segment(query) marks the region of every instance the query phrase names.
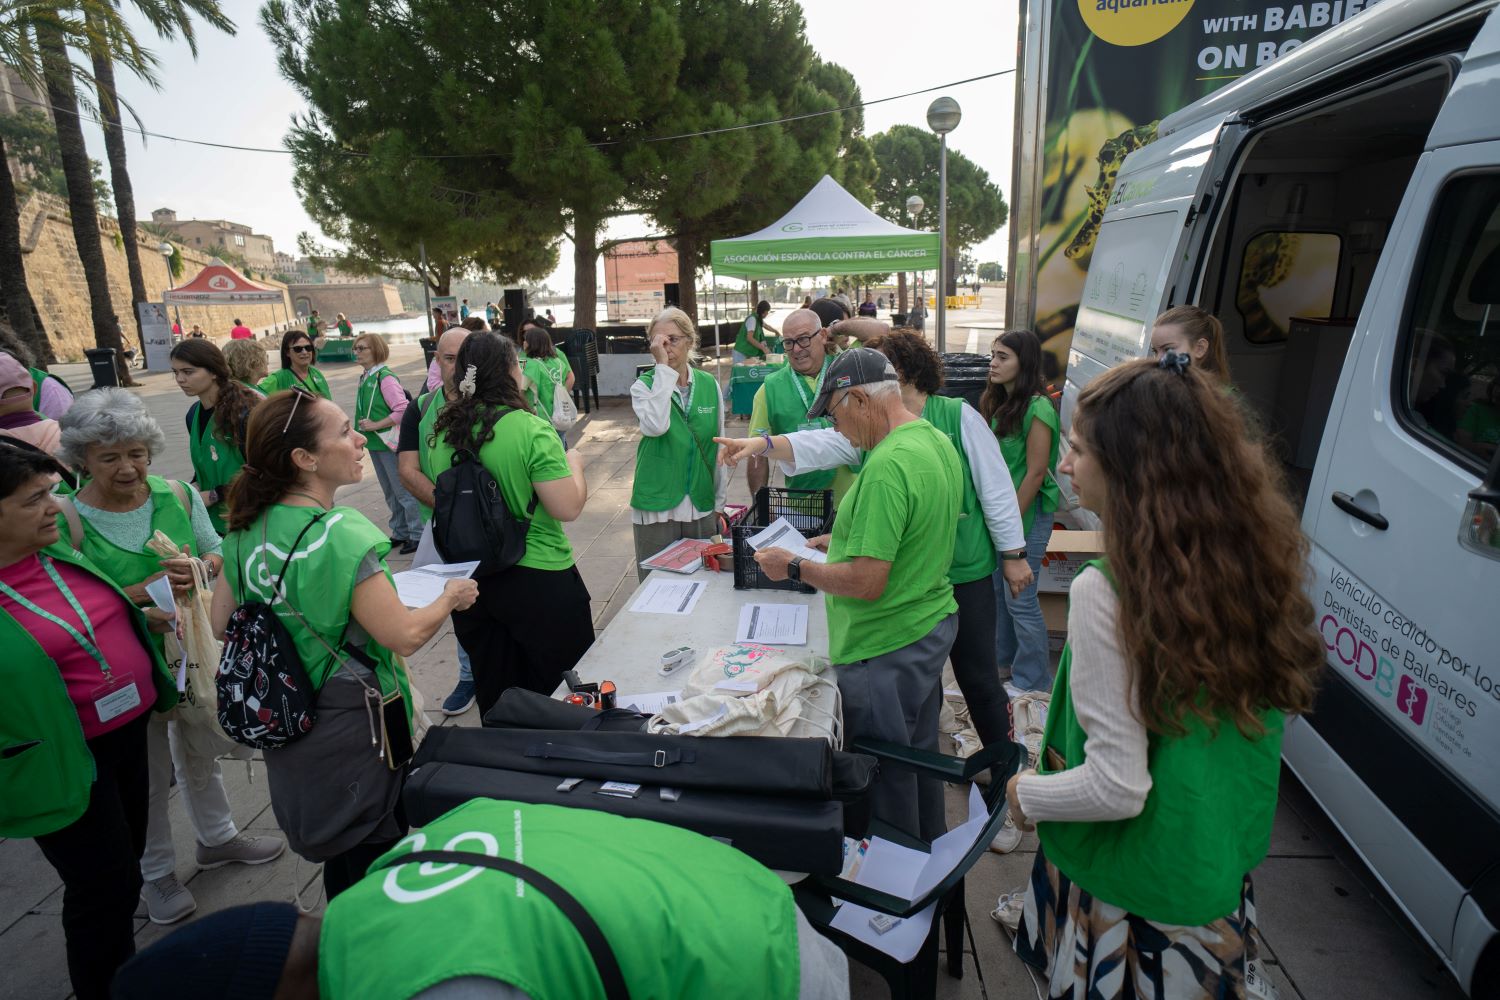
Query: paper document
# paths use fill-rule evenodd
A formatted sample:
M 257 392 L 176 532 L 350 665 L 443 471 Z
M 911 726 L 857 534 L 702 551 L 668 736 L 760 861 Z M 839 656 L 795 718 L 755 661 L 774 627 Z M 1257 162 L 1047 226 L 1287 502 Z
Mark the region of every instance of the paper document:
M 808 607 L 800 604 L 765 604 L 758 603 L 741 606 L 736 642 L 753 642 L 776 645 L 805 645 L 807 641 Z
M 449 564 L 435 563 L 423 567 L 392 574 L 399 598 L 405 606 L 413 608 L 425 607 L 440 597 L 448 580 L 468 578 L 479 565 L 478 561 Z
M 630 609 L 634 613 L 686 615 L 691 613 L 707 587 L 706 582 L 691 580 L 650 579 L 640 590 Z
M 417 551 L 413 555 L 410 569 L 419 569 L 432 564 L 438 564 L 442 562 L 441 556 L 437 551 L 431 522 L 429 521 L 424 527 L 420 537 Z
M 176 609 L 175 600 L 170 582 L 165 575 L 147 584 L 145 588 L 147 593 L 151 598 L 158 609 L 162 610 L 175 619 L 176 615 Z
M 696 571 L 703 566 L 703 550 L 714 544 L 711 540 L 680 539 L 649 558 L 641 561 L 639 565 L 648 569 L 657 569 L 686 575 Z
M 807 561 L 825 564 L 827 559 L 826 553 L 810 548 L 801 532 L 784 517 L 779 517 L 766 528 L 747 539 L 748 544 L 758 551 L 766 548 L 777 547 L 785 549 Z
M 936 840 L 928 854 L 875 837 L 870 839 L 867 852 L 853 879 L 856 883 L 906 899 L 918 899 L 938 884 L 974 845 L 988 818 L 988 811 L 977 787 L 971 785 L 968 820 Z M 936 903 L 901 921 L 882 935 L 869 925 L 877 911 L 851 903 L 839 907 L 831 926 L 903 962 L 912 961 L 931 929 Z
M 617 700 L 617 706 L 627 710 L 654 715 L 659 714 L 669 705 L 680 701 L 682 696 L 681 690 L 662 692 L 654 692 L 632 695 L 618 695 Z

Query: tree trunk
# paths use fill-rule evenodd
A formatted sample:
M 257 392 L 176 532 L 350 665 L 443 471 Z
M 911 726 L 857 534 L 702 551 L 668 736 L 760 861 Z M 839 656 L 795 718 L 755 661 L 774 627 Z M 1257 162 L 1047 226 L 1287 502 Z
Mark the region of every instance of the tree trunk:
M 132 317 L 137 343 L 143 351 L 144 339 L 139 320 L 141 303 L 149 301 L 140 259 L 133 190 L 127 166 L 127 158 L 121 123 L 120 107 L 116 97 L 112 59 L 96 48 L 91 51 L 93 69 L 97 85 L 104 137 L 115 203 L 131 289 Z
M 115 349 L 118 374 L 122 385 L 134 385 L 124 355 L 124 345 L 119 322 L 113 310 L 93 188 L 91 167 L 82 132 L 68 53 L 56 28 L 38 25 L 37 32 L 45 70 L 48 98 L 54 113 L 59 151 L 67 187 L 72 228 L 87 287 L 96 347 Z
M 19 340 L 30 348 L 38 364 L 50 364 L 55 358 L 44 332 L 34 323 L 33 306 L 27 283 L 20 242 L 19 207 L 4 142 L 0 138 L 0 290 L 9 321 Z
M 597 293 L 598 219 L 576 208 L 574 212 L 574 328 L 592 329 L 597 326 Z
M 432 294 L 438 296 L 446 296 L 450 294 L 450 290 L 453 269 L 451 263 L 435 265 L 429 259 L 429 272 L 431 276 L 430 284 L 432 289 Z
M 693 319 L 696 324 L 698 320 L 698 308 L 696 292 L 696 276 L 701 248 L 701 241 L 697 236 L 679 232 L 674 241 L 678 257 L 679 307 Z
M 906 272 L 898 272 L 897 276 L 898 282 L 898 296 L 899 306 L 896 311 L 903 314 L 907 314 L 907 289 Z
M 758 280 L 752 279 L 749 286 L 750 304 L 751 311 L 754 312 L 760 300 L 758 284 Z

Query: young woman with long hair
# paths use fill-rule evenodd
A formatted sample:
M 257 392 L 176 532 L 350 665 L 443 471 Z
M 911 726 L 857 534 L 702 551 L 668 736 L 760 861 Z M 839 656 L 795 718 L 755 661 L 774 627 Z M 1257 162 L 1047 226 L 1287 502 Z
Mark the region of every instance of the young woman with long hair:
M 186 416 L 190 457 L 194 471 L 194 479 L 216 531 L 221 534 L 226 530 L 228 489 L 244 464 L 245 432 L 250 413 L 263 398 L 260 392 L 234 379 L 224 354 L 212 341 L 187 339 L 172 347 L 169 358 L 176 384 L 184 394 L 195 399 Z
M 993 342 L 988 384 L 980 400 L 980 411 L 996 435 L 1016 493 L 1026 538 L 1027 560 L 1034 576 L 1039 573 L 1053 524 L 1050 515 L 1060 506 L 1060 492 L 1054 477 L 1060 442 L 1058 413 L 1045 392 L 1039 339 L 1031 330 L 1005 332 Z M 1049 687 L 1047 634 L 1034 581 L 1016 596 L 998 572 L 994 577 L 997 608 L 996 656 L 999 664 L 1010 669 L 1012 686 L 1021 691 L 1046 691 Z
M 303 331 L 291 331 L 283 335 L 280 346 L 281 369 L 268 375 L 258 386 L 261 391 L 268 394 L 298 387 L 321 398 L 332 400 L 332 395 L 325 377 L 316 367 L 317 348 L 314 339 Z
M 1151 333 L 1150 350 L 1152 357 L 1159 357 L 1169 351 L 1190 355 L 1193 366 L 1227 386 L 1231 380 L 1223 326 L 1213 314 L 1196 306 L 1184 305 L 1167 310 L 1155 319 Z
M 1006 790 L 1016 823 L 1037 826 L 1040 843 L 1015 943 L 1020 956 L 1051 977 L 1049 996 L 1115 994 L 1176 1000 L 1245 996 L 1245 974 L 1258 949 L 1249 873 L 1267 853 L 1275 809 L 1284 718 L 1311 710 L 1324 653 L 1303 587 L 1308 547 L 1274 461 L 1215 378 L 1192 368 L 1186 354 L 1122 364 L 1090 381 L 1079 397 L 1063 471 L 1071 477 L 1082 504 L 1102 519 L 1106 556 L 1087 565 L 1070 585 L 1069 638 L 1057 676 L 1036 769 L 1011 778 Z
M 567 359 L 556 350 L 549 330 L 543 326 L 534 325 L 526 328 L 524 334 L 524 349 L 526 357 L 522 370 L 526 386 L 525 393 L 533 411 L 545 420 L 550 420 L 557 391 L 570 392 L 575 382 L 575 376 Z M 566 432 L 558 431 L 559 436 L 566 449 Z
M 272 809 L 294 852 L 324 866 L 324 886 L 330 899 L 361 877 L 371 861 L 392 847 L 407 827 L 399 806 L 406 762 L 387 760 L 372 739 L 392 714 L 401 714 L 409 731 L 414 726 L 411 683 L 402 658 L 418 651 L 454 612 L 471 605 L 478 592 L 473 580 L 450 580 L 434 603 L 415 610 L 403 606 L 385 563 L 390 544 L 383 532 L 354 508 L 334 505 L 335 490 L 361 481 L 365 439 L 340 407 L 300 389 L 274 395 L 254 409 L 247 428 L 246 465 L 230 488 L 230 531 L 223 543 L 224 571 L 214 591 L 211 615 L 216 634 L 221 636 L 235 607 L 249 600 L 270 603 L 288 632 L 317 695 L 317 722 L 305 737 L 265 754 Z M 404 713 L 382 713 L 382 704 L 400 706 Z M 395 746 L 410 732 L 389 738 Z
M 565 452 L 551 424 L 532 413 L 520 389 L 521 371 L 513 341 L 503 335 L 486 331 L 469 334 L 458 351 L 455 373 L 457 396 L 441 409 L 429 446 L 429 465 L 436 483 L 461 451 L 473 455 L 496 480 L 507 508 L 519 520 L 528 521 L 525 553 L 514 567 L 480 578 L 478 599 L 472 608 L 454 616 L 456 638 L 470 658 L 480 713 L 487 712 L 504 690 L 515 685 L 548 695 L 594 642 L 588 591 L 574 563 L 573 550 L 559 522 L 572 521 L 581 513 L 588 493 L 579 452 Z

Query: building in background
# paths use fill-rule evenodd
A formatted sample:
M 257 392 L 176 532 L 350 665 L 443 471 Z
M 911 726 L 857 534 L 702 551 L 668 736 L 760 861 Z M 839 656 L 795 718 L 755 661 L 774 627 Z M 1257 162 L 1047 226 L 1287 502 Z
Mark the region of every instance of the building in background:
M 206 253 L 213 253 L 216 248 L 224 248 L 241 257 L 250 267 L 271 270 L 277 266 L 277 257 L 271 237 L 254 233 L 249 226 L 226 220 L 178 220 L 175 211 L 169 208 L 160 208 L 152 211 L 151 216 L 155 224 L 172 233 L 177 240 L 187 246 Z
M 650 319 L 666 305 L 677 303 L 678 255 L 667 240 L 639 240 L 618 244 L 604 252 L 607 319 L 612 322 Z

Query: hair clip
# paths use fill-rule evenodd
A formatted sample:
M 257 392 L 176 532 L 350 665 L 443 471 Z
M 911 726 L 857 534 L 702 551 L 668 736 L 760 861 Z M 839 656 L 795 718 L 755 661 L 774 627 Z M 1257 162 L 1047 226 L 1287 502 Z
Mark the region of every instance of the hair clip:
M 476 390 L 477 366 L 472 364 L 467 366 L 465 375 L 458 387 L 460 395 L 464 397 L 472 397 Z
M 1185 375 L 1191 364 L 1191 356 L 1187 353 L 1168 350 L 1161 355 L 1158 361 L 1158 367 L 1165 370 L 1173 371 L 1180 375 Z

